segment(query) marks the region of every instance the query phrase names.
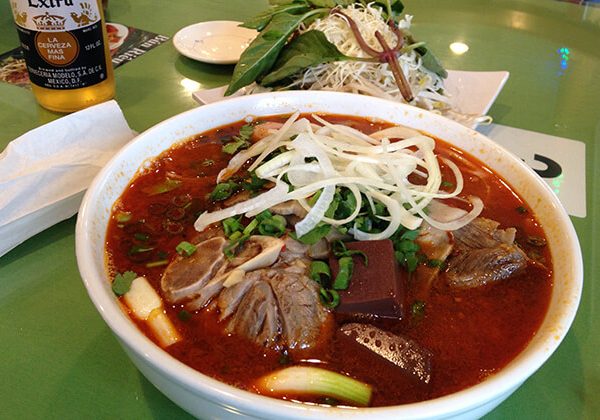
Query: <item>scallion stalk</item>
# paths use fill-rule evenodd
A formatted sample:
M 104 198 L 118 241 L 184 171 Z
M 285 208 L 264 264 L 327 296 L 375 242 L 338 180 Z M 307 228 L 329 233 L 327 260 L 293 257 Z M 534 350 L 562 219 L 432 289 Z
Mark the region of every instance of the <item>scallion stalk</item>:
M 369 384 L 364 383 L 336 372 L 314 367 L 294 366 L 273 372 L 257 380 L 257 386 L 261 393 L 275 396 L 285 394 L 306 394 L 314 396 L 322 396 L 334 398 L 358 406 L 368 406 L 371 400 L 372 388 Z

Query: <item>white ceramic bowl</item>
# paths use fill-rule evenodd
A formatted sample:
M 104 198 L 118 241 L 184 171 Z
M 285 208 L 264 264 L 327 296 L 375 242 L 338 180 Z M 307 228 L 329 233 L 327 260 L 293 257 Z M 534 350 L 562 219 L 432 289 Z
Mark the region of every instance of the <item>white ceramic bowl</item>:
M 87 192 L 79 213 L 76 232 L 76 246 L 78 265 L 90 298 L 133 362 L 152 383 L 177 404 L 199 418 L 226 418 L 241 414 L 261 418 L 324 418 L 328 417 L 393 419 L 426 418 L 477 418 L 490 411 L 504 400 L 547 360 L 567 333 L 577 310 L 583 283 L 582 257 L 576 234 L 568 216 L 556 197 L 544 182 L 519 159 L 487 138 L 457 123 L 416 108 L 370 97 L 328 92 L 288 92 L 256 95 L 231 99 L 194 109 L 169 119 L 144 132 L 122 149 L 99 174 Z M 322 112 L 372 117 L 413 127 L 430 133 L 455 145 L 480 159 L 510 183 L 528 203 L 545 229 L 554 262 L 554 287 L 549 310 L 538 332 L 527 348 L 502 370 L 479 384 L 454 394 L 420 403 L 380 408 L 344 409 L 304 405 L 268 398 L 237 389 L 206 376 L 177 361 L 144 336 L 122 311 L 111 290 L 105 264 L 104 241 L 111 207 L 140 166 L 177 142 L 215 127 L 240 120 L 249 115 L 260 116 L 290 113 L 296 110 L 307 112 Z

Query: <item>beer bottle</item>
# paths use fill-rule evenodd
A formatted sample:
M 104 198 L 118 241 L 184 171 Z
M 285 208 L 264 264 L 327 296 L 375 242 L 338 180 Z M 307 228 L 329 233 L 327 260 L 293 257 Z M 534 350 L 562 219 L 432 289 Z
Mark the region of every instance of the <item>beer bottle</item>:
M 41 106 L 54 111 L 63 112 L 71 112 L 111 99 L 115 93 L 115 84 L 101 0 L 11 0 L 14 19 L 24 53 L 33 93 Z

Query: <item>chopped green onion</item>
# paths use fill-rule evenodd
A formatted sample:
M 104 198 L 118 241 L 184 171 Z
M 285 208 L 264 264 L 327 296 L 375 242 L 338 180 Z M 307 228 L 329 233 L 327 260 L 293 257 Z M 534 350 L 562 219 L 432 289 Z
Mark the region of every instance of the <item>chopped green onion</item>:
M 241 217 L 241 216 L 237 218 L 235 217 L 231 217 L 223 220 L 222 223 L 225 235 L 229 238 L 233 233 L 242 231 L 244 227 L 240 221 Z
M 310 270 L 310 276 L 313 280 L 322 285 L 328 284 L 331 277 L 331 271 L 329 265 L 323 261 L 317 260 L 311 261 Z
M 244 234 L 238 231 L 233 234 L 230 238 L 230 243 L 225 247 L 223 251 L 227 258 L 231 259 L 234 255 L 234 250 L 238 247 L 236 246 L 242 245 L 245 241 L 249 239 L 250 234 Z
M 186 241 L 181 241 L 176 247 L 176 252 L 180 255 L 189 257 L 190 256 L 195 253 L 197 249 L 196 246 Z
M 163 259 L 161 260 L 154 261 L 152 262 L 146 263 L 146 267 L 149 268 L 159 267 L 161 266 L 168 265 L 169 261 L 168 259 Z
M 134 234 L 134 238 L 140 241 L 146 241 L 149 239 L 149 235 L 144 233 L 139 233 L 139 232 Z
M 157 258 L 162 259 L 167 259 L 169 255 L 166 251 L 162 251 L 162 250 L 156 253 Z
M 399 251 L 406 253 L 414 253 L 420 250 L 420 249 L 419 245 L 412 241 L 407 240 L 403 240 L 399 242 L 397 247 Z
M 165 181 L 155 185 L 147 187 L 142 189 L 142 192 L 146 193 L 147 195 L 152 196 L 168 192 L 177 188 L 181 186 L 182 182 L 181 180 L 166 178 Z
M 112 283 L 112 289 L 116 296 L 122 296 L 130 290 L 132 282 L 138 277 L 136 273 L 131 271 L 127 271 L 123 273 L 117 273 Z
M 319 291 L 321 301 L 325 307 L 332 309 L 338 306 L 340 302 L 340 298 L 338 292 L 332 289 L 326 289 L 322 286 Z
M 342 257 L 338 260 L 339 264 L 339 268 L 338 273 L 333 283 L 333 289 L 338 290 L 345 290 L 348 288 L 352 275 L 354 264 L 353 260 L 351 256 Z
M 527 213 L 527 211 L 526 207 L 522 206 L 520 206 L 516 208 L 516 210 L 519 214 L 523 214 Z
M 321 190 L 317 190 L 308 200 L 308 203 L 311 207 L 315 205 L 319 198 L 322 193 L 322 189 L 319 189 Z
M 357 250 L 348 250 L 344 242 L 340 240 L 337 240 L 332 243 L 332 251 L 334 255 L 339 258 L 344 257 L 351 257 L 354 255 L 358 255 L 364 258 L 364 266 L 368 266 L 368 257 L 363 251 Z
M 115 216 L 118 223 L 125 223 L 131 220 L 132 216 L 133 215 L 129 212 L 123 212 L 119 211 Z
M 205 167 L 212 166 L 214 164 L 214 160 L 210 159 L 204 159 L 201 163 L 201 165 Z
M 453 182 L 447 181 L 446 182 L 445 180 L 441 182 L 441 187 L 445 187 L 450 188 L 454 187 L 455 184 Z
M 209 198 L 213 201 L 221 201 L 226 199 L 230 197 L 236 189 L 237 185 L 234 181 L 227 181 L 229 182 L 221 183 L 217 184 L 213 190 L 210 194 Z
M 237 231 L 233 233 L 229 236 L 230 241 L 235 241 L 242 237 L 243 234 L 242 231 Z
M 257 219 L 255 218 L 244 228 L 243 233 L 245 235 L 249 235 L 255 230 L 259 223 Z
M 435 268 L 439 268 L 443 267 L 444 263 L 444 261 L 439 259 L 428 259 L 426 263 L 428 267 Z
M 407 231 L 403 233 L 400 237 L 402 240 L 406 240 L 413 241 L 419 236 L 419 230 L 407 230 Z
M 241 185 L 243 189 L 253 192 L 256 192 L 262 189 L 267 182 L 266 180 L 260 178 L 256 175 L 254 171 L 253 170 L 250 174 L 250 178 L 243 181 Z
M 186 310 L 180 310 L 182 311 L 178 312 L 177 316 L 180 320 L 185 322 L 192 318 L 192 314 Z
M 408 273 L 409 272 L 414 272 L 416 269 L 419 262 L 419 261 L 418 257 L 414 254 L 409 254 L 405 256 L 406 265 Z
M 269 219 L 273 217 L 272 213 L 267 209 L 256 215 L 256 219 L 260 222 Z
M 411 312 L 413 317 L 416 318 L 421 318 L 424 316 L 425 312 L 426 303 L 424 301 L 416 300 L 415 300 L 411 307 Z
M 320 368 L 304 366 L 293 366 L 269 373 L 258 380 L 256 384 L 261 393 L 268 395 L 303 394 L 335 398 L 359 406 L 369 406 L 372 394 L 372 387 L 368 384 L 359 381 L 339 373 Z
M 258 227 L 259 233 L 263 235 L 279 237 L 284 234 L 287 222 L 283 216 L 279 215 L 273 215 L 270 219 L 266 219 L 261 222 Z
M 135 244 L 129 249 L 128 254 L 128 255 L 132 255 L 146 252 L 151 251 L 155 248 L 153 247 L 143 246 Z

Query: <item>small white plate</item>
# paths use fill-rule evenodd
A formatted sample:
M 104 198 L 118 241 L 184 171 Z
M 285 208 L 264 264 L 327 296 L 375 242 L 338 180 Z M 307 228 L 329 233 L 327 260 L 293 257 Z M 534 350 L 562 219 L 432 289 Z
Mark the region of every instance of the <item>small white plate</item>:
M 173 39 L 174 46 L 181 54 L 189 58 L 200 61 L 215 64 L 233 64 L 237 62 L 241 54 L 247 47 L 257 34 L 255 30 L 240 27 L 241 22 L 231 21 L 207 21 L 187 26 L 176 33 Z

